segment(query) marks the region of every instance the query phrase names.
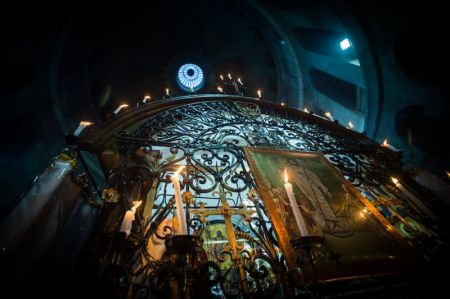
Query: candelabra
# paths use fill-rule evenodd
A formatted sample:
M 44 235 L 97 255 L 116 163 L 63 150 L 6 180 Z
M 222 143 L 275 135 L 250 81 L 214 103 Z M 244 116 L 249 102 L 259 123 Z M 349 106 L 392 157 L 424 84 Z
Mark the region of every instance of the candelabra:
M 229 87 L 226 89 L 230 90 L 233 90 L 234 93 L 238 95 L 243 96 L 244 92 L 247 88 L 239 77 L 237 78 L 229 73 L 225 78 L 223 75 L 219 75 L 220 81 L 219 83 L 223 85 Z M 224 88 L 220 87 L 218 89 L 220 93 L 222 93 Z

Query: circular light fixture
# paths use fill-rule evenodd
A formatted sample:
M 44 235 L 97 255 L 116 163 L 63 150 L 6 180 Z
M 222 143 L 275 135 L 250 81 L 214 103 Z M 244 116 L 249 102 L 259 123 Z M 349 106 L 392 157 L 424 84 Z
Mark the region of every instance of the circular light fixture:
M 203 85 L 204 81 L 204 75 L 202 69 L 196 64 L 189 63 L 181 66 L 178 71 L 177 77 L 177 81 L 179 85 L 183 90 L 188 91 L 196 91 L 200 89 Z

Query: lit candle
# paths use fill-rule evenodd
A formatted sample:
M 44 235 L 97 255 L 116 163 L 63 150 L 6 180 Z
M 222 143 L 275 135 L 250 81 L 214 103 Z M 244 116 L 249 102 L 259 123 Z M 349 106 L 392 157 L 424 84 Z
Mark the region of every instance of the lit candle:
M 151 97 L 152 96 L 146 95 L 143 100 L 143 101 L 141 102 L 146 103 L 149 101 L 150 101 Z
M 227 74 L 229 75 L 227 75 L 230 80 L 232 80 L 232 77 L 230 73 Z
M 217 89 L 219 93 L 223 93 L 223 89 L 219 86 L 218 88 L 217 86 Z
M 361 218 L 365 218 L 365 214 L 367 214 L 369 212 L 367 207 L 364 207 L 359 213 L 361 217 Z
M 262 91 L 261 90 L 257 90 L 257 94 L 259 98 L 262 98 Z
M 308 232 L 304 221 L 298 206 L 296 202 L 294 192 L 293 194 L 293 189 L 292 185 L 288 182 L 288 178 L 287 171 L 285 168 L 285 182 L 284 186 L 294 215 L 297 225 L 300 231 L 301 237 L 308 236 Z
M 238 80 L 237 81 L 241 84 L 239 85 L 243 85 L 243 83 L 241 79 L 242 78 L 238 78 Z
M 82 120 L 79 124 L 78 128 L 77 128 L 73 134 L 75 136 L 79 136 L 80 133 L 88 126 L 92 124 L 91 122 L 83 121 Z
M 170 88 L 166 88 L 166 95 L 169 96 L 170 96 L 169 89 Z
M 386 138 L 382 144 L 381 144 L 382 146 L 387 148 L 393 151 L 398 151 L 398 150 L 387 142 L 387 140 Z
M 397 178 L 391 177 L 392 182 L 393 182 L 398 189 L 409 199 L 421 210 L 427 215 L 433 219 L 436 219 L 436 217 L 432 211 L 427 207 L 412 193 L 401 184 Z
M 127 107 L 130 105 L 126 104 L 124 104 L 120 105 L 116 110 L 115 109 L 113 113 L 117 115 L 122 109 Z
M 126 211 L 125 215 L 122 222 L 120 229 L 120 232 L 124 232 L 126 233 L 126 237 L 128 237 L 131 231 L 132 226 L 132 222 L 133 222 L 135 218 L 135 214 L 137 209 L 140 205 L 143 202 L 141 201 L 133 201 L 133 206 L 130 210 Z
M 305 106 L 304 108 L 304 112 L 309 113 L 309 111 Z
M 220 75 L 220 78 L 223 82 L 224 78 L 223 75 Z
M 281 106 L 285 106 L 286 104 L 283 102 L 282 101 Z
M 354 126 L 350 120 L 348 123 L 348 127 L 349 129 L 353 129 L 354 127 Z
M 330 121 L 334 121 L 334 119 L 330 112 L 326 112 L 325 115 Z
M 172 180 L 174 188 L 174 192 L 176 203 L 177 212 L 177 216 L 179 223 L 179 230 L 178 234 L 181 235 L 187 235 L 187 228 L 186 219 L 183 212 L 183 208 L 182 201 L 180 183 L 178 178 L 179 172 L 186 166 L 180 166 L 176 173 L 173 175 Z

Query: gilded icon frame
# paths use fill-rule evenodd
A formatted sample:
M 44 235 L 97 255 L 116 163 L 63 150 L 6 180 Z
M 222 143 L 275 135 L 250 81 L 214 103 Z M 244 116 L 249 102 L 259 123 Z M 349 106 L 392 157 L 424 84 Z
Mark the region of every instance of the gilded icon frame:
M 323 234 L 323 244 L 317 244 L 316 254 L 326 256 L 321 263 L 310 259 L 313 263 L 303 265 L 304 280 L 311 282 L 326 282 L 408 272 L 417 266 L 418 259 L 411 245 L 407 243 L 371 202 L 360 193 L 321 152 L 303 152 L 271 147 L 244 147 L 244 152 L 259 193 L 279 242 L 279 248 L 283 253 L 289 268 L 298 267 L 299 259 L 304 258 L 304 252 L 292 245 L 294 240 L 299 240 L 300 234 L 287 207 L 287 217 L 283 217 L 279 202 L 284 202 L 281 195 L 284 191 L 282 174 L 283 168 L 290 170 L 296 196 L 296 200 L 302 215 L 309 221 L 308 231 L 312 236 Z M 314 194 L 316 202 L 314 211 L 305 207 L 307 201 L 309 201 L 308 194 Z M 326 195 L 317 196 L 319 191 L 329 189 L 330 196 Z M 314 233 L 309 228 L 315 226 L 319 234 Z M 323 211 L 331 208 L 331 212 L 325 214 Z M 322 167 L 323 173 L 316 173 Z M 333 248 L 327 254 L 327 247 Z M 332 185 L 340 183 L 339 187 Z M 317 214 L 323 215 L 318 219 Z M 351 212 L 344 211 L 343 207 Z M 336 217 L 333 221 L 333 212 Z M 328 209 L 324 198 L 328 203 Z

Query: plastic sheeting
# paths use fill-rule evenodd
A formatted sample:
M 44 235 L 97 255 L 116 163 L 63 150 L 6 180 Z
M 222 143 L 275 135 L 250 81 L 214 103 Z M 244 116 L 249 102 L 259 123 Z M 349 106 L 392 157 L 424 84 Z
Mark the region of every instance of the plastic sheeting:
M 34 273 L 43 266 L 50 268 L 52 263 L 57 264 L 57 268 L 63 270 L 66 274 L 74 264 L 79 254 L 84 247 L 93 229 L 100 210 L 89 205 L 80 197 L 81 189 L 72 180 L 71 172 L 72 168 L 71 164 L 60 160 L 55 160 L 38 178 L 20 202 L 0 225 L 0 244 L 2 251 L 0 262 L 0 267 L 8 270 L 8 280 L 19 281 Z
M 60 160 L 56 160 L 41 174 L 28 192 L 20 202 L 2 223 L 0 227 L 0 245 L 3 251 L 11 251 L 15 249 L 19 242 L 30 228 L 33 222 L 41 212 L 57 188 L 60 186 L 67 174 L 72 168 L 72 164 Z

